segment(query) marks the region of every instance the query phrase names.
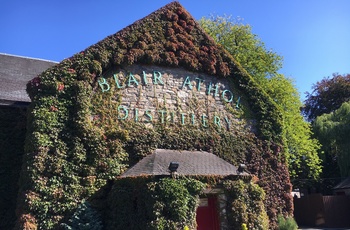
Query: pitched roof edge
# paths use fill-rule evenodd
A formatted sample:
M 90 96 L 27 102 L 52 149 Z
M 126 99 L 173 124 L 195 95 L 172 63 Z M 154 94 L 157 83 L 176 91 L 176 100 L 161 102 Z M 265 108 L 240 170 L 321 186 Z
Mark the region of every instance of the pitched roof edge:
M 17 101 L 2 99 L 0 99 L 0 106 L 17 107 L 21 107 L 26 108 L 30 104 L 30 100 L 29 102 L 27 101 Z
M 0 55 L 14 57 L 26 59 L 32 60 L 41 61 L 47 62 L 54 63 L 58 64 L 60 62 L 49 60 L 38 58 L 24 56 L 11 54 L 5 53 L 1 53 L 0 51 Z
M 60 68 L 65 69 L 78 69 L 77 76 L 82 79 L 87 79 L 90 84 L 94 84 L 103 73 L 112 67 L 137 64 L 155 65 L 175 67 L 181 67 L 189 71 L 206 73 L 218 77 L 226 77 L 233 76 L 238 77 L 235 83 L 239 88 L 245 92 L 250 99 L 249 103 L 252 110 L 259 114 L 262 119 L 259 125 L 262 136 L 266 139 L 274 139 L 281 143 L 282 127 L 278 128 L 282 122 L 278 111 L 276 117 L 273 111 L 278 110 L 277 106 L 269 96 L 231 55 L 228 51 L 218 44 L 208 35 L 194 18 L 177 2 L 172 2 L 159 9 L 117 32 L 109 36 L 80 52 L 62 61 L 48 72 L 41 74 L 41 76 L 50 77 L 52 71 L 56 71 Z M 265 120 L 272 123 L 271 127 L 276 128 L 276 130 L 266 129 Z M 261 110 L 261 102 L 263 101 L 269 109 Z M 88 69 L 89 73 L 85 73 L 83 69 Z

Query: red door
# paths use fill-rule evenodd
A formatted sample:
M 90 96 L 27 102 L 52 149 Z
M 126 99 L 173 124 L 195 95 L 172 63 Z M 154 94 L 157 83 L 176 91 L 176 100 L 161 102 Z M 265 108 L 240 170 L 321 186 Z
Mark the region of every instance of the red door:
M 200 199 L 200 204 L 197 210 L 197 215 L 196 219 L 197 223 L 197 230 L 219 230 L 219 221 L 217 209 L 217 197 L 215 196 L 208 196 L 208 197 Z

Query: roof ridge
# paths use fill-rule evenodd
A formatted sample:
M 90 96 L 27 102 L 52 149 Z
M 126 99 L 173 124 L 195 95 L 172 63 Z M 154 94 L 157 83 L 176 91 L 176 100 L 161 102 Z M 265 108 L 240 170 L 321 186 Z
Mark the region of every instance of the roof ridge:
M 0 55 L 15 57 L 27 59 L 42 61 L 56 63 L 58 64 L 60 62 L 49 60 L 38 58 L 24 56 L 11 54 L 5 53 L 0 52 Z

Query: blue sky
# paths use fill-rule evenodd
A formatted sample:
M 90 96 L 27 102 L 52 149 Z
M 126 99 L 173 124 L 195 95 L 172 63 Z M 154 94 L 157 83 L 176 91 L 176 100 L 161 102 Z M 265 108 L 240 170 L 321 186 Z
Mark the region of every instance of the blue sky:
M 330 76 L 334 73 L 345 74 L 350 73 L 350 0 L 344 0 L 243 0 L 181 0 L 180 2 L 195 19 L 212 15 L 228 15 L 243 18 L 243 22 L 252 26 L 253 31 L 265 44 L 267 49 L 271 49 L 275 52 L 284 57 L 284 66 L 279 72 L 293 79 L 303 101 L 306 90 L 310 92 L 313 84 L 325 77 Z M 4 53 L 56 61 L 61 61 L 131 24 L 170 2 L 170 0 L 131 0 L 127 1 L 107 0 L 98 1 L 94 0 L 33 0 L 29 1 L 18 0 L 0 1 L 0 53 Z

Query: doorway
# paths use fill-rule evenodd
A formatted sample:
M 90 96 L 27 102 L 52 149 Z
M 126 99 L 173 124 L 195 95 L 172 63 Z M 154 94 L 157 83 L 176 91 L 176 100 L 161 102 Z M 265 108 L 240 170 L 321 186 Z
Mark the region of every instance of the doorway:
M 217 200 L 217 196 L 215 195 L 210 195 L 206 197 L 200 198 L 200 202 L 199 206 L 197 210 L 197 214 L 196 218 L 197 224 L 197 230 L 219 230 L 220 228 L 218 214 L 217 206 L 218 206 Z

